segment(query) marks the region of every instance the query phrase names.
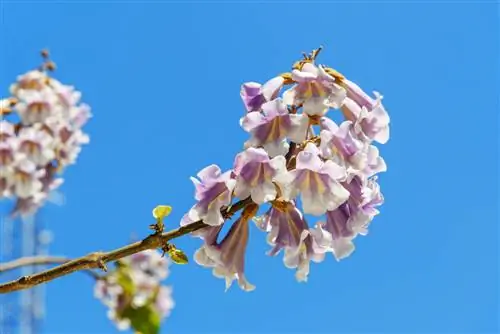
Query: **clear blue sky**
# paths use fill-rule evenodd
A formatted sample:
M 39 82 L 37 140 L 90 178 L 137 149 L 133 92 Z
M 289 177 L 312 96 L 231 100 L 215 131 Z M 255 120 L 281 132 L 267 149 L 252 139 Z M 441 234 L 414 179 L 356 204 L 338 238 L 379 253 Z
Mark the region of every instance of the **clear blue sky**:
M 79 256 L 91 251 L 114 248 L 128 242 L 132 232 L 145 237 L 152 207 L 163 202 L 175 208 L 168 222 L 173 228 L 193 203 L 193 187 L 189 177 L 212 162 L 228 169 L 248 135 L 237 125 L 244 110 L 238 94 L 243 81 L 264 81 L 286 70 L 304 52 L 324 44 L 320 62 L 334 66 L 368 91 L 380 90 L 391 117 L 391 142 L 380 148 L 389 170 L 379 178 L 386 200 L 367 237 L 357 238 L 357 252 L 339 264 L 332 259 L 313 266 L 308 284 L 295 283 L 294 272 L 284 268 L 281 257 L 266 257 L 265 235 L 253 228 L 247 259 L 247 278 L 258 287 L 253 293 L 240 292 L 236 286 L 225 294 L 223 281 L 213 277 L 211 272 L 194 264 L 174 267 L 168 282 L 173 285 L 176 308 L 164 327 L 163 333 L 408 333 L 498 332 L 498 91 L 498 8 L 493 2 L 445 3 L 286 3 L 258 4 L 106 3 L 26 3 L 11 1 L 2 5 L 1 41 L 1 84 L 3 92 L 17 74 L 39 64 L 38 50 L 48 46 L 59 67 L 58 78 L 81 89 L 95 116 L 86 128 L 92 141 L 83 151 L 77 165 L 67 170 L 63 188 L 67 201 L 64 207 L 48 206 L 43 217 L 57 236 L 51 250 L 57 255 Z M 106 317 L 104 307 L 92 297 L 92 282 L 86 275 L 76 274 L 48 284 L 48 315 L 43 333 L 115 333 L 115 328 Z M 200 244 L 198 239 L 184 238 L 176 244 L 191 254 Z

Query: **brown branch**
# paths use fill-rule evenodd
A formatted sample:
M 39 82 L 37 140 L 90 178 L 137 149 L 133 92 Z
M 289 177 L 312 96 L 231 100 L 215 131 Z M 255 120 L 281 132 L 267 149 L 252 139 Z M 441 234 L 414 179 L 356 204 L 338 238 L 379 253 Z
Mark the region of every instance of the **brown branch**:
M 28 266 L 34 266 L 56 264 L 62 264 L 70 261 L 71 259 L 66 257 L 58 256 L 32 256 L 30 257 L 24 257 L 11 261 L 3 263 L 0 263 L 0 274 L 23 267 Z M 91 270 L 86 270 L 83 272 L 95 279 L 101 279 L 102 277 L 98 274 Z
M 65 263 L 71 260 L 65 257 L 55 256 L 32 256 L 30 257 L 24 257 L 8 262 L 0 263 L 0 273 L 17 269 L 23 267 L 28 266 L 41 265 L 58 264 Z
M 31 275 L 22 277 L 18 279 L 0 285 L 0 294 L 27 289 L 40 284 L 44 283 L 80 270 L 100 268 L 106 270 L 106 263 L 118 260 L 123 258 L 145 250 L 160 248 L 170 240 L 190 233 L 208 226 L 201 220 L 165 233 L 151 235 L 142 240 L 108 252 L 95 252 L 79 258 L 71 260 L 53 268 Z M 242 209 L 252 202 L 250 198 L 234 203 L 229 209 L 223 211 L 224 216 L 230 216 Z

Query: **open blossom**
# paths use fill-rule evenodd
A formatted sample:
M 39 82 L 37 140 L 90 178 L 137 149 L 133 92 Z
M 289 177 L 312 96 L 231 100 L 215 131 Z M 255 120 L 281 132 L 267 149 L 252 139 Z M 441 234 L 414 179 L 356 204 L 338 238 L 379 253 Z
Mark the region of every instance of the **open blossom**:
M 368 142 L 359 139 L 355 131 L 352 121 L 344 121 L 339 127 L 330 119 L 323 117 L 321 120 L 321 128 L 323 129 L 320 134 L 321 139 L 320 150 L 323 157 L 330 159 L 334 159 L 338 162 L 339 157 L 348 171 L 360 172 L 369 177 L 378 173 L 386 171 L 386 164 L 382 157 L 380 157 L 378 148 Z
M 211 165 L 201 170 L 197 175 L 199 179 L 190 178 L 195 186 L 195 198 L 198 202 L 190 210 L 183 219 L 183 223 L 193 222 L 202 219 L 206 224 L 214 226 L 222 224 L 224 219 L 220 211 L 222 207 L 230 204 L 232 197 L 232 192 L 235 186 L 236 182 L 231 176 L 231 171 L 223 173 L 217 165 Z
M 348 183 L 343 184 L 350 192 L 350 196 L 348 200 L 336 209 L 326 212 L 326 223 L 320 223 L 321 227 L 330 234 L 330 246 L 336 259 L 340 260 L 348 256 L 354 251 L 355 247 L 352 241 L 359 234 L 366 235 L 368 231 L 367 229 L 374 216 L 380 212 L 375 208 L 383 203 L 383 198 L 380 192 L 378 184 L 376 182 L 376 178 L 362 180 L 357 176 Z
M 369 96 L 358 86 L 354 83 L 346 79 L 343 81 L 347 91 L 347 98 L 344 102 L 342 109 L 347 118 L 355 123 L 361 132 L 370 140 L 374 140 L 384 145 L 388 141 L 390 132 L 389 129 L 390 118 L 381 101 L 383 97 L 378 92 L 374 92 L 375 100 Z
M 283 153 L 282 148 L 284 139 L 287 138 L 294 142 L 300 142 L 304 140 L 309 122 L 308 118 L 304 115 L 290 114 L 286 106 L 280 98 L 266 103 L 262 107 L 262 112 L 250 112 L 241 120 L 241 124 L 244 130 L 251 133 L 252 137 L 246 144 L 254 147 L 263 146 L 270 156 L 275 156 Z
M 20 215 L 26 217 L 34 213 L 47 201 L 53 201 L 55 197 L 55 191 L 63 182 L 63 178 L 56 178 L 56 169 L 61 173 L 64 167 L 75 162 L 83 145 L 89 143 L 89 137 L 80 129 L 91 117 L 90 109 L 88 105 L 80 103 L 81 93 L 72 86 L 65 85 L 50 76 L 47 72 L 40 70 L 33 70 L 17 77 L 17 81 L 10 86 L 11 98 L 2 100 L 2 107 L 8 101 L 9 105 L 7 109 L 6 119 L 0 121 L 0 155 L 2 175 L 0 177 L 0 192 L 2 197 L 9 197 L 15 200 L 12 216 Z M 15 123 L 16 118 L 21 121 Z
M 35 123 L 42 123 L 56 111 L 58 100 L 57 95 L 48 87 L 46 87 L 41 90 L 19 90 L 23 94 L 19 94 L 20 100 L 16 105 L 16 109 L 24 125 L 31 125 Z
M 46 131 L 42 130 L 40 126 L 37 127 L 33 126 L 33 127 L 21 129 L 18 135 L 19 141 L 19 152 L 24 153 L 29 160 L 33 161 L 37 165 L 42 167 L 54 159 L 55 155 L 53 146 L 54 140 Z
M 306 281 L 309 273 L 309 261 L 321 262 L 324 258 L 325 249 L 320 248 L 309 231 L 309 227 L 303 215 L 293 202 L 282 202 L 281 205 L 272 206 L 264 215 L 254 219 L 259 228 L 269 233 L 267 239 L 268 243 L 274 247 L 268 253 L 268 255 L 275 256 L 284 248 L 284 263 L 287 268 L 297 269 L 296 275 L 297 281 Z
M 338 261 L 348 256 L 355 250 L 353 241 L 357 235 L 366 235 L 370 224 L 384 200 L 377 182 L 377 174 L 387 170 L 386 164 L 374 142 L 385 143 L 389 138 L 389 117 L 381 102 L 382 97 L 377 92 L 372 99 L 356 85 L 332 69 L 314 64 L 318 49 L 301 61 L 297 62 L 292 73 L 286 73 L 267 82 L 263 85 L 250 81 L 241 87 L 241 96 L 247 112 L 240 120 L 240 124 L 251 136 L 244 146 L 245 150 L 237 155 L 231 175 L 221 174 L 219 168 L 214 174 L 217 181 L 207 181 L 202 177 L 195 183 L 198 202 L 182 220 L 181 226 L 202 218 L 209 226 L 191 233 L 204 241 L 203 245 L 195 254 L 196 263 L 212 269 L 215 276 L 225 278 L 227 289 L 235 279 L 243 290 L 250 291 L 255 288 L 246 279 L 244 271 L 245 253 L 248 240 L 248 215 L 243 214 L 232 226 L 222 241 L 218 241 L 224 222 L 220 209 L 231 204 L 231 194 L 242 200 L 230 207 L 229 214 L 241 206 L 254 208 L 268 206 L 264 214 L 254 220 L 257 226 L 267 233 L 267 241 L 272 247 L 268 254 L 274 256 L 283 250 L 285 267 L 296 269 L 296 280 L 307 281 L 310 263 L 323 261 L 327 252 L 331 252 Z M 337 124 L 325 116 L 329 108 L 341 109 L 345 119 Z M 305 220 L 307 214 L 324 217 L 311 228 Z M 296 84 L 278 96 L 286 81 L 287 85 L 292 79 Z M 217 203 L 210 215 L 207 203 Z M 227 186 L 228 179 L 236 182 L 234 187 Z M 319 135 L 314 134 L 316 124 L 320 129 Z
M 247 112 L 259 111 L 264 103 L 268 102 L 276 98 L 280 90 L 283 86 L 284 80 L 280 75 L 268 81 L 264 85 L 254 82 L 248 82 L 242 85 L 241 89 L 240 94 L 244 104 Z
M 30 160 L 24 158 L 21 159 L 15 164 L 13 174 L 14 180 L 13 185 L 15 193 L 19 198 L 25 198 L 33 196 L 40 192 L 42 189 L 42 183 L 39 179 L 45 174 L 45 170 L 41 169 L 37 169 L 36 165 Z
M 301 70 L 295 69 L 292 72 L 292 79 L 298 84 L 283 93 L 283 98 L 286 104 L 291 105 L 298 105 L 303 104 L 304 112 L 309 115 L 317 115 L 321 116 L 325 114 L 329 108 L 339 108 L 342 104 L 346 96 L 346 92 L 344 88 L 337 84 L 335 79 L 325 71 L 322 66 L 317 66 L 311 63 L 305 63 Z
M 286 168 L 286 160 L 284 156 L 278 156 L 270 159 L 265 150 L 260 148 L 249 148 L 237 156 L 235 162 L 234 173 L 236 176 L 236 185 L 234 190 L 235 196 L 243 199 L 250 196 L 255 203 L 260 204 L 270 201 L 276 198 L 277 192 L 277 186 L 274 182 L 278 183 L 282 182 L 287 183 L 289 174 Z
M 329 160 L 324 162 L 320 159 L 319 150 L 314 144 L 310 143 L 297 156 L 296 170 L 291 171 L 293 178 L 289 190 L 289 198 L 292 199 L 300 194 L 303 206 L 304 213 L 308 214 L 319 215 L 323 214 L 328 210 L 333 210 L 348 199 L 349 193 L 340 183 L 347 177 L 345 169 L 332 161 Z
M 245 276 L 244 272 L 245 254 L 247 246 L 249 234 L 249 227 L 248 222 L 251 217 L 243 214 L 241 218 L 234 222 L 229 231 L 220 243 L 216 241 L 221 229 L 212 227 L 210 237 L 205 239 L 205 243 L 195 254 L 195 259 L 198 264 L 206 267 L 213 268 L 213 272 L 214 276 L 226 279 L 226 291 L 231 286 L 233 281 L 237 280 L 238 284 L 243 290 L 248 291 L 255 289 L 255 286 L 248 282 Z
M 109 308 L 108 317 L 116 323 L 119 330 L 126 330 L 130 328 L 131 324 L 130 320 L 122 314 L 127 309 L 135 309 L 149 305 L 162 318 L 167 317 L 174 306 L 171 287 L 162 285 L 162 281 L 168 276 L 168 260 L 157 251 L 153 250 L 147 250 L 123 259 L 118 267 L 104 278 L 97 281 L 94 289 L 95 297 L 101 300 L 101 302 Z M 129 282 L 125 285 L 122 285 L 124 282 Z

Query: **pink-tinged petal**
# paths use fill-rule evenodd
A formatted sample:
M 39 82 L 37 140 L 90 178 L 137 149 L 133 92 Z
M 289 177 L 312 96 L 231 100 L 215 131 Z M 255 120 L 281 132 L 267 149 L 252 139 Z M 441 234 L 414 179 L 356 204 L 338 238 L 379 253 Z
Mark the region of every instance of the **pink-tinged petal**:
M 234 195 L 242 199 L 250 196 L 255 203 L 260 204 L 273 200 L 277 196 L 277 191 L 273 182 L 276 177 L 282 178 L 281 174 L 286 174 L 286 160 L 282 155 L 271 160 L 264 149 L 258 148 L 249 148 L 236 156 L 235 163 L 234 174 L 236 178 L 236 185 L 234 191 Z
M 308 143 L 304 149 L 304 150 L 300 152 L 297 156 L 296 161 L 296 170 L 307 169 L 315 172 L 319 172 L 323 164 L 319 156 L 319 150 L 313 143 Z
M 344 79 L 343 82 L 345 84 L 348 98 L 352 100 L 356 103 L 361 107 L 365 107 L 370 110 L 373 106 L 375 102 L 375 100 L 373 99 L 361 89 L 358 85 L 353 82 L 346 79 Z
M 277 208 L 273 207 L 262 216 L 254 220 L 259 228 L 269 233 L 267 239 L 269 244 L 274 247 L 267 254 L 275 257 L 283 248 L 285 254 L 283 260 L 286 267 L 296 269 L 296 278 L 300 281 L 306 281 L 309 270 L 309 264 L 310 260 L 320 262 L 324 257 L 325 250 L 321 250 L 309 232 L 309 228 L 302 214 L 292 201 L 281 205 Z
M 288 138 L 293 142 L 297 143 L 301 143 L 306 140 L 306 136 L 309 125 L 309 121 L 308 117 L 302 114 L 290 114 L 291 127 L 288 133 Z
M 262 106 L 262 110 L 264 114 L 265 114 L 267 118 L 273 118 L 279 116 L 288 115 L 288 110 L 286 106 L 281 99 L 276 99 L 271 101 L 267 102 Z
M 279 92 L 283 86 L 284 82 L 284 81 L 283 77 L 279 76 L 276 77 L 266 82 L 262 87 L 262 94 L 266 100 L 266 101 L 270 101 L 274 99 L 278 96 Z
M 211 180 L 211 179 L 215 179 L 221 175 L 221 170 L 217 165 L 213 164 L 206 167 L 200 171 L 197 175 L 201 182 L 205 182 Z
M 331 179 L 340 181 L 346 179 L 347 175 L 345 168 L 337 164 L 332 161 L 328 160 L 323 165 L 321 169 L 321 173 L 326 174 L 328 174 Z
M 248 292 L 256 288 L 246 280 L 244 273 L 245 255 L 249 234 L 248 220 L 251 218 L 251 214 L 247 216 L 244 212 L 241 218 L 234 222 L 229 231 L 222 241 L 213 245 L 205 244 L 196 254 L 195 258 L 198 263 L 206 267 L 212 267 L 214 276 L 226 279 L 226 292 L 231 285 L 233 280 L 238 280 L 239 287 Z M 256 206 L 250 210 L 256 211 Z
M 245 131 L 249 132 L 253 131 L 263 123 L 264 119 L 264 115 L 263 115 L 259 112 L 249 112 L 246 116 L 242 118 L 240 122 L 242 127 Z

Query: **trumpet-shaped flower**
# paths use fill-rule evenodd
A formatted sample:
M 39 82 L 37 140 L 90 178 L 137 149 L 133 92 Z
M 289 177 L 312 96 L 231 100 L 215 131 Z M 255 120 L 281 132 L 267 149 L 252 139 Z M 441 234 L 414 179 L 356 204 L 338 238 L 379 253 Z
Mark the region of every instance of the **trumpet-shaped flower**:
M 241 119 L 241 124 L 245 131 L 250 132 L 252 136 L 246 145 L 255 147 L 262 146 L 267 150 L 270 156 L 282 154 L 283 140 L 287 138 L 294 142 L 300 143 L 304 140 L 309 122 L 308 118 L 304 115 L 290 114 L 286 106 L 280 98 L 266 103 L 262 107 L 262 112 L 251 112 Z
M 261 111 L 260 110 L 263 104 L 272 100 L 276 98 L 280 90 L 283 86 L 284 80 L 280 75 L 268 81 L 264 85 L 254 82 L 248 82 L 242 85 L 240 95 L 242 99 L 245 106 L 247 112 Z
M 184 223 L 192 222 L 202 220 L 208 225 L 217 226 L 223 223 L 224 219 L 220 211 L 222 207 L 230 204 L 232 196 L 232 192 L 235 186 L 236 182 L 231 176 L 231 171 L 223 173 L 217 165 L 211 165 L 201 170 L 197 175 L 199 180 L 192 177 L 191 179 L 195 187 L 195 198 L 198 202 L 191 209 L 183 219 Z
M 302 104 L 305 113 L 312 116 L 323 116 L 328 110 L 328 108 L 339 108 L 342 104 L 346 96 L 346 90 L 337 84 L 335 78 L 328 74 L 322 66 L 317 66 L 311 63 L 305 63 L 301 70 L 295 69 L 292 72 L 292 78 L 297 84 L 283 93 L 283 98 L 286 104 L 291 105 L 298 105 Z
M 24 128 L 18 133 L 19 143 L 19 152 L 24 153 L 28 159 L 29 159 L 39 166 L 44 166 L 54 159 L 55 155 L 53 145 L 55 140 L 46 131 L 42 130 L 40 126 L 32 126 L 34 127 Z
M 349 196 L 349 192 L 339 183 L 347 178 L 346 169 L 329 160 L 323 163 L 319 155 L 320 151 L 314 144 L 308 143 L 303 151 L 297 155 L 296 169 L 290 172 L 292 174 L 293 180 L 290 185 L 288 196 L 293 199 L 300 194 L 304 213 L 308 214 L 319 215 L 324 214 L 326 211 L 333 210 L 346 201 Z
M 320 134 L 321 139 L 320 150 L 323 157 L 340 161 L 336 158 L 340 157 L 348 171 L 362 172 L 368 177 L 386 170 L 386 165 L 384 160 L 380 157 L 378 148 L 365 141 L 359 139 L 354 129 L 352 121 L 344 121 L 339 128 L 332 120 L 325 118 L 321 118 L 321 124 L 323 129 Z
M 249 229 L 248 222 L 251 216 L 244 213 L 241 218 L 234 222 L 229 231 L 220 243 L 216 242 L 217 236 L 212 235 L 205 243 L 195 254 L 195 260 L 198 264 L 209 268 L 213 268 L 213 272 L 214 276 L 226 279 L 226 291 L 229 289 L 235 279 L 242 290 L 249 291 L 255 289 L 255 286 L 249 283 L 246 278 L 244 272 L 245 255 L 249 234 Z M 220 229 L 216 229 L 212 228 L 212 232 L 220 233 Z M 254 213 L 256 212 L 256 207 Z
M 309 266 L 310 260 L 317 262 L 321 262 L 324 258 L 324 254 L 326 250 L 322 250 L 309 231 L 309 227 L 302 214 L 293 202 L 278 202 L 269 209 L 264 215 L 254 219 L 257 226 L 261 229 L 269 233 L 267 239 L 268 243 L 274 247 L 267 254 L 274 257 L 284 248 L 284 263 L 287 268 L 296 269 L 296 279 L 299 281 L 306 281 L 309 273 Z
M 390 134 L 389 126 L 390 118 L 381 102 L 383 97 L 378 92 L 374 92 L 375 99 L 370 97 L 358 86 L 354 83 L 348 80 L 344 80 L 344 86 L 347 90 L 347 99 L 345 99 L 342 109 L 347 119 L 353 121 L 368 140 L 374 140 L 384 145 L 388 141 Z
M 271 159 L 263 148 L 249 148 L 238 155 L 235 160 L 234 173 L 236 176 L 236 185 L 234 191 L 234 195 L 242 199 L 250 196 L 255 203 L 260 204 L 271 201 L 276 198 L 277 192 L 277 187 L 280 183 L 285 184 L 288 182 L 289 176 L 286 166 L 286 160 L 284 156 L 278 156 Z

